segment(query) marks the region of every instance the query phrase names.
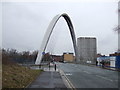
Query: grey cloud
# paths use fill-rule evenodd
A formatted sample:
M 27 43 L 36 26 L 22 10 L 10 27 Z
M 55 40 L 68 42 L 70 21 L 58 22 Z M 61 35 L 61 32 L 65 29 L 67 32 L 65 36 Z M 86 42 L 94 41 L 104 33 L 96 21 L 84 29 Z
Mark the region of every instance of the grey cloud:
M 2 43 L 4 48 L 15 48 L 21 51 L 22 50 L 35 50 L 39 49 L 42 40 L 45 32 L 52 18 L 56 15 L 64 12 L 68 14 L 71 18 L 72 21 L 75 28 L 76 37 L 85 36 L 96 36 L 97 38 L 98 44 L 98 52 L 100 52 L 104 54 L 108 54 L 113 52 L 116 51 L 117 47 L 117 34 L 114 33 L 112 29 L 113 29 L 116 24 L 117 26 L 117 15 L 116 11 L 117 7 L 117 3 L 109 2 L 104 2 L 94 3 L 96 2 L 88 3 L 68 3 L 64 2 L 58 3 L 51 2 L 29 3 L 17 3 L 13 2 L 15 3 L 3 3 L 2 7 L 3 7 L 2 11 L 3 19 L 2 21 L 3 31 L 2 35 L 3 39 L 3 43 Z M 61 18 L 54 29 L 53 34 L 50 41 L 51 41 L 48 45 L 48 50 L 52 50 L 53 53 L 61 53 L 64 51 L 69 51 L 73 52 L 72 42 L 70 36 L 68 28 L 66 25 L 65 21 Z M 108 43 L 109 45 L 105 44 Z

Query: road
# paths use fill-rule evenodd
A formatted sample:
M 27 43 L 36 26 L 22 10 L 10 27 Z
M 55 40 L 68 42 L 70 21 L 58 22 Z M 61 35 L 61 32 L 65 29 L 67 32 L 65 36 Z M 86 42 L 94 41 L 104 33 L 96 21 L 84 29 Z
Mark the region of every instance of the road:
M 116 71 L 108 70 L 96 67 L 97 66 L 89 66 L 77 64 L 61 63 L 57 63 L 58 68 L 62 70 L 64 72 L 67 77 L 71 82 L 75 88 L 118 88 L 118 72 Z

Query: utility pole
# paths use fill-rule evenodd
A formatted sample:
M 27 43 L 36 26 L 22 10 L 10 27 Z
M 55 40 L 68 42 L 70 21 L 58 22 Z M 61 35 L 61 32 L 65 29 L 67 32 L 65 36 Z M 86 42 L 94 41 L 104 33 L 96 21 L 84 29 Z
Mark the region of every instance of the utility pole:
M 118 53 L 120 53 L 120 0 L 118 3 L 118 29 L 117 27 L 118 35 Z

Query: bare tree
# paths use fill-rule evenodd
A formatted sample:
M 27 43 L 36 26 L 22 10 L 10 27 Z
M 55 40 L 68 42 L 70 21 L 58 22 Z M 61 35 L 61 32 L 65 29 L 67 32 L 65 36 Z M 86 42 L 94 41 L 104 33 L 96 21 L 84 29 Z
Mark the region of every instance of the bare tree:
M 117 31 L 119 35 L 120 31 L 120 25 L 117 26 L 113 29 L 116 33 Z

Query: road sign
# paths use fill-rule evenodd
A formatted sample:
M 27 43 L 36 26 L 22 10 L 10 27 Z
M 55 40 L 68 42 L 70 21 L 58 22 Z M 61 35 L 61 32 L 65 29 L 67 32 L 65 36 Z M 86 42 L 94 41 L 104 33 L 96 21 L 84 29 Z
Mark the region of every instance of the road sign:
M 42 55 L 45 55 L 45 52 L 42 52 Z

